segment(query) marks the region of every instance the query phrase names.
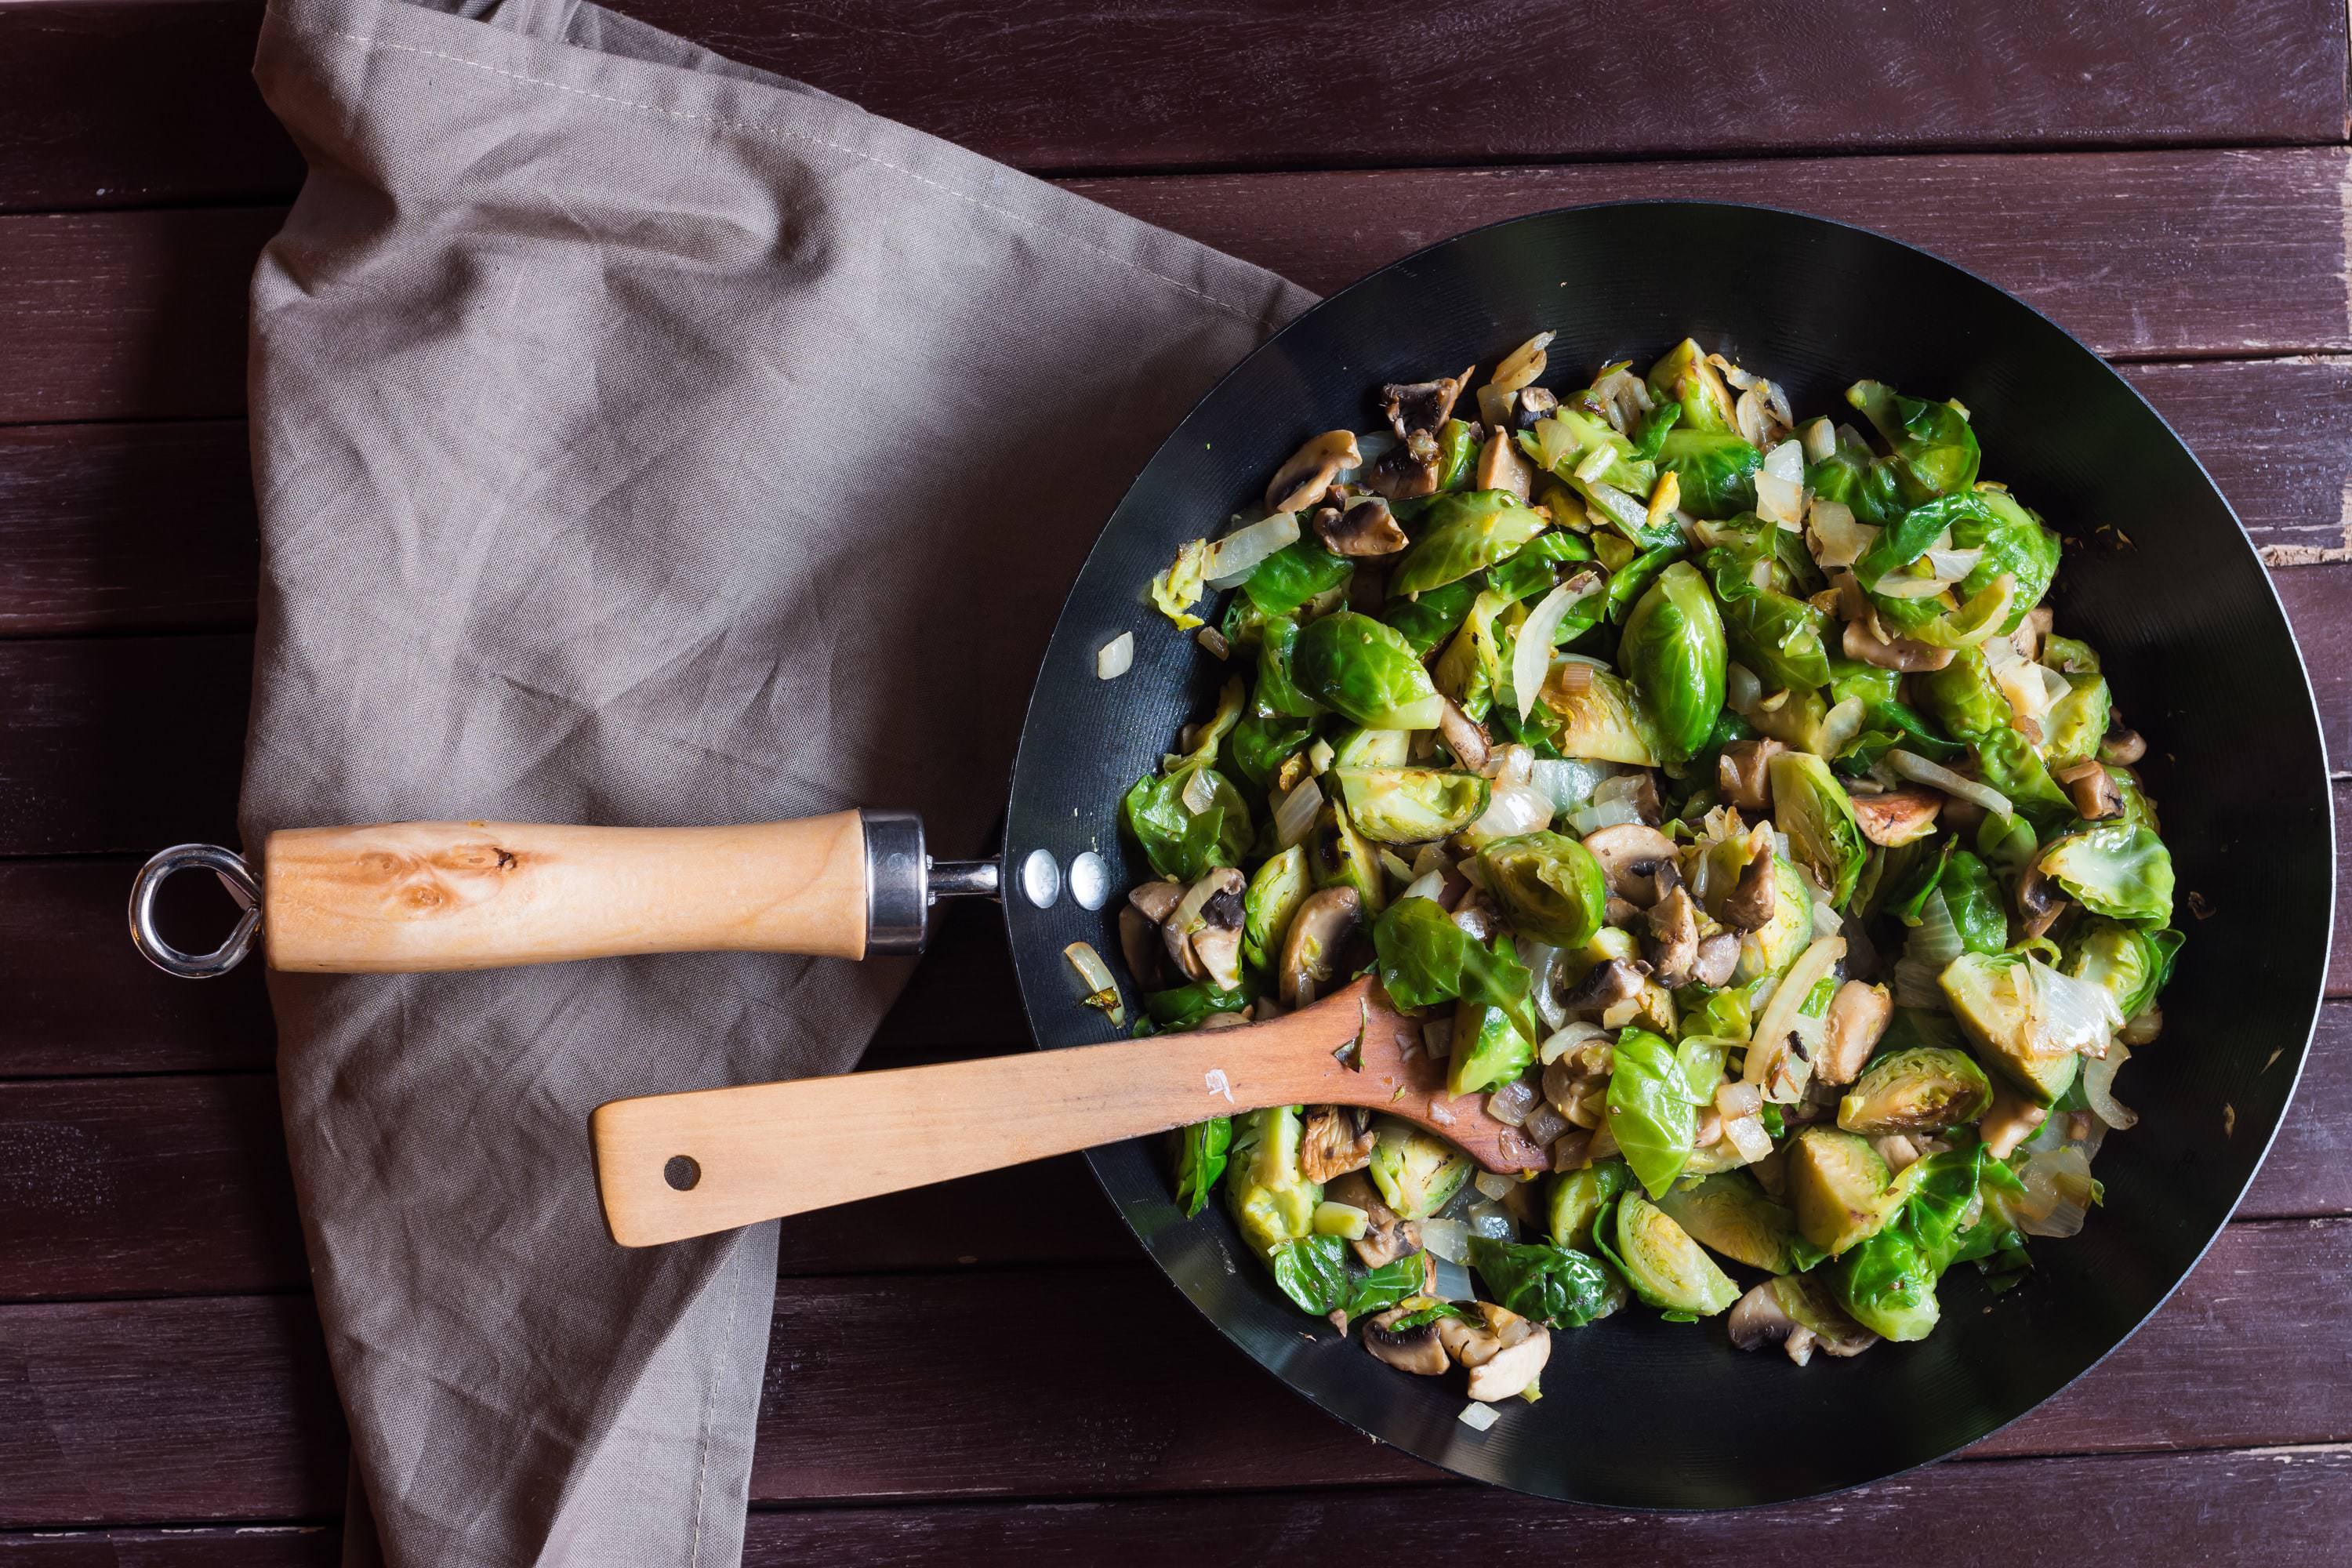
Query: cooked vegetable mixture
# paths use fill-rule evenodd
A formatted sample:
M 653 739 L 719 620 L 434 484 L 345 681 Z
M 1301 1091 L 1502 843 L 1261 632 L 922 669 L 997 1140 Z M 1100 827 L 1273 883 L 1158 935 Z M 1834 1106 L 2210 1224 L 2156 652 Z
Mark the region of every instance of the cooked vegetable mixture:
M 1725 1315 L 1735 1344 L 1844 1357 L 1933 1331 L 1942 1272 L 1967 1262 L 2001 1289 L 2028 1268 L 2027 1238 L 2073 1236 L 2101 1195 L 2091 1162 L 2106 1132 L 2135 1121 L 2112 1093 L 2116 1070 L 2161 1027 L 2157 1001 L 2178 952 L 2171 863 L 2096 651 L 2056 632 L 2043 601 L 2061 557 L 2060 537 L 1980 466 L 1968 409 L 1863 381 L 1845 393 L 1851 414 L 1798 420 L 1780 388 L 1686 340 L 1641 375 L 1621 362 L 1574 392 L 1544 388 L 1549 332 L 1515 349 L 1464 407 L 1475 372 L 1378 391 L 1385 429 L 1318 435 L 1272 477 L 1262 516 L 1188 545 L 1152 588 L 1154 602 L 1233 671 L 1216 711 L 1125 796 L 1123 820 L 1160 879 L 1133 889 L 1119 919 L 1145 1032 L 1220 1027 L 1301 1006 L 1368 970 L 1413 1016 L 1454 1095 L 1473 1095 L 1549 1153 L 1549 1170 L 1521 1179 L 1478 1173 L 1454 1146 L 1402 1121 L 1332 1106 L 1284 1107 L 1199 1124 L 1178 1137 L 1177 1188 L 1194 1215 L 1221 1185 L 1237 1228 L 1301 1310 L 1361 1328 L 1370 1354 L 1415 1374 L 1466 1368 L 1471 1399 L 1536 1398 L 1552 1331 L 1582 1327 L 1638 1300 L 1678 1321 Z M 1088 999 L 1119 1017 L 1118 985 L 1096 960 Z M 1203 592 L 1231 590 L 1213 626 L 1200 619 Z

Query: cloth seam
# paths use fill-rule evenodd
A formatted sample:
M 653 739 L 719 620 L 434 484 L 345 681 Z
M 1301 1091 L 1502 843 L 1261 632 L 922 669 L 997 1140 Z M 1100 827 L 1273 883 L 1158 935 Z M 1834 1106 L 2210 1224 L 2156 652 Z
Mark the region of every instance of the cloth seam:
M 712 1436 L 711 1413 L 721 1375 L 714 1374 L 707 1389 L 701 1425 L 702 1429 L 693 1509 L 694 1524 L 688 1568 L 699 1568 L 706 1518 L 705 1497 L 709 1460 Z M 732 1357 L 732 1339 L 742 1294 L 740 1285 L 730 1287 L 729 1310 L 722 1336 L 719 1366 L 722 1369 Z M 740 1271 L 740 1261 L 745 1250 L 739 1237 L 733 1248 L 735 1256 L 728 1271 L 730 1277 Z
M 822 147 L 888 170 L 1022 226 L 1073 243 L 1119 266 L 1167 284 L 1255 327 L 1270 331 L 1276 323 L 1097 243 L 984 200 L 872 153 L 805 132 L 719 115 L 700 113 L 602 93 L 554 80 L 531 77 L 488 62 L 327 26 L 328 35 L 372 48 L 404 52 L 462 66 L 527 85 L 544 88 L 604 104 L 780 140 L 795 141 Z M 268 15 L 297 31 L 318 32 L 271 6 Z

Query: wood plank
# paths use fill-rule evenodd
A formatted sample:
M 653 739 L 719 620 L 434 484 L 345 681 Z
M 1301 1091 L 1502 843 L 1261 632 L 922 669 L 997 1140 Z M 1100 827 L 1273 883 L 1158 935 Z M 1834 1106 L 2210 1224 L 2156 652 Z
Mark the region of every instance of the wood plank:
M 2334 0 L 2154 0 L 2124 12 L 2087 5 L 1978 8 L 1964 27 L 1919 26 L 1905 10 L 1862 0 L 1779 12 L 1722 0 L 1690 0 L 1669 28 L 1627 26 L 1583 9 L 1477 0 L 1435 9 L 1392 0 L 1367 7 L 1327 0 L 1237 0 L 1171 10 L 1034 3 L 1014 16 L 974 0 L 814 1 L 768 5 L 735 0 L 628 0 L 617 8 L 751 64 L 806 80 L 890 117 L 1030 170 L 1320 167 L 1968 146 L 2126 146 L 2337 141 L 2345 131 L 2345 12 Z M 301 166 L 247 76 L 261 7 L 252 0 L 206 0 L 161 8 L 116 1 L 0 7 L 0 207 L 76 207 L 242 199 L 291 192 Z M 1498 68 L 1503 60 L 1573 62 L 1573 90 Z M 1345 38 L 1349 89 L 1343 107 L 1308 86 L 1328 79 L 1333 37 Z
M 203 1528 L 150 1528 L 0 1533 L 0 1564 L 26 1568 L 333 1568 L 342 1560 L 341 1529 L 333 1523 Z
M 1094 178 L 1069 181 L 1072 189 L 1280 271 L 1325 292 L 1419 247 L 1483 223 L 1552 206 L 1644 196 L 1706 197 L 1797 207 L 1853 221 L 1926 247 L 2016 291 L 2104 353 L 2142 359 L 2352 349 L 2344 273 L 2344 147 L 2280 150 L 1789 159 L 1717 163 L 1610 163 L 1573 167 Z M 0 423 L 234 416 L 242 410 L 245 285 L 257 252 L 281 218 L 272 207 L 0 216 Z
M 92 424 L 0 427 L 0 635 L 249 628 L 254 612 L 257 531 L 243 422 L 211 420 L 168 424 Z M 2352 359 L 2134 363 L 2126 371 L 2205 461 L 2254 540 L 2273 564 L 2295 564 L 2342 551 L 2349 526 L 2345 498 L 2352 484 Z
M 1777 1563 L 1941 1562 L 2002 1564 L 2004 1568 L 2079 1568 L 2083 1563 L 2217 1563 L 2246 1561 L 2252 1541 L 2266 1568 L 2328 1568 L 2340 1563 L 2352 1510 L 2352 1452 L 2328 1449 L 1941 1465 L 1830 1499 L 1709 1516 L 1572 1510 L 1473 1486 L 1014 1506 L 755 1511 L 748 1523 L 745 1568 L 797 1568 L 849 1562 L 950 1562 L 973 1568 L 1080 1568 L 1113 1562 L 1129 1568 L 1190 1568 L 1221 1548 L 1243 1561 L 1514 1563 L 1571 1560 L 1581 1568 L 1751 1568 Z

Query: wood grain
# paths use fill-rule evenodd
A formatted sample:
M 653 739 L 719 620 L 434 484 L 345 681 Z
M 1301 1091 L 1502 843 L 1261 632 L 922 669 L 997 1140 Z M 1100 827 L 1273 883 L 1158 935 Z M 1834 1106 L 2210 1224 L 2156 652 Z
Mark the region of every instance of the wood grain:
M 1583 165 L 1575 167 L 1091 178 L 1069 182 L 1072 190 L 1273 268 L 1323 292 L 1423 246 L 1479 224 L 1554 206 L 1646 196 L 1706 197 L 1792 207 L 1858 223 L 1925 247 L 2015 291 L 2105 353 L 2141 358 L 2314 353 L 2350 349 L 2342 195 L 2349 153 L 2330 147 L 2257 151 L 2165 151 L 2014 156 L 1965 154 Z M 274 206 L 0 216 L 0 423 L 232 417 L 242 411 L 245 285 L 256 256 L 282 216 Z
M 130 1528 L 0 1533 L 0 1563 L 14 1568 L 333 1568 L 342 1561 L 341 1530 L 337 1523 L 202 1528 Z
M 2345 13 L 2333 0 L 2156 0 L 2124 10 L 2079 5 L 1971 8 L 1965 21 L 1928 28 L 1873 0 L 1781 8 L 1690 0 L 1666 26 L 1633 25 L 1604 7 L 1475 0 L 1437 8 L 1395 0 L 1226 0 L 1173 8 L 1108 7 L 1049 0 L 1010 12 L 972 0 L 630 0 L 619 9 L 748 63 L 807 81 L 888 116 L 1029 170 L 1432 164 L 1822 150 L 2328 142 L 2345 134 Z M 116 1 L 0 7 L 0 205 L 81 208 L 288 195 L 301 166 L 247 76 L 261 7 L 252 0 L 204 0 L 161 8 Z M 1331 77 L 1335 48 L 1345 49 L 1345 100 L 1313 90 Z

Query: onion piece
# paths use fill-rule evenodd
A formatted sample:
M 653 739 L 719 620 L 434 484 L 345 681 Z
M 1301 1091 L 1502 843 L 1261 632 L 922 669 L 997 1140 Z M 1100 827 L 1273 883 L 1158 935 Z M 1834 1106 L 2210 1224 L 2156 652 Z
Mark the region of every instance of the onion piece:
M 1538 1053 L 1540 1063 L 1549 1066 L 1592 1039 L 1610 1039 L 1608 1032 L 1590 1021 L 1577 1020 L 1565 1025 L 1541 1043 Z
M 1841 502 L 1816 496 L 1810 504 L 1808 515 L 1813 535 L 1815 561 L 1824 568 L 1850 567 L 1865 552 L 1879 534 L 1877 527 L 1857 521 L 1849 507 Z
M 1804 511 L 1803 488 L 1801 482 L 1781 478 L 1759 468 L 1753 476 L 1758 514 L 1766 521 L 1793 531 L 1801 528 Z
M 1861 697 L 1849 697 L 1832 706 L 1824 716 L 1820 733 L 1821 756 L 1832 757 L 1843 752 L 1860 733 L 1865 721 L 1866 709 Z
M 1721 1124 L 1723 1136 L 1740 1154 L 1744 1162 L 1751 1164 L 1769 1156 L 1773 1150 L 1771 1139 L 1758 1115 L 1752 1114 L 1723 1118 Z
M 1528 1112 L 1540 1098 L 1536 1087 L 1522 1079 L 1512 1080 L 1501 1086 L 1487 1096 L 1486 1105 L 1486 1112 L 1497 1121 L 1513 1127 L 1522 1126 Z M 1486 1177 L 1483 1174 L 1478 1180 L 1479 1190 L 1485 1194 Z M 1498 1200 L 1503 1193 L 1486 1193 L 1488 1197 Z
M 1128 672 L 1132 665 L 1134 650 L 1134 637 L 1131 632 L 1123 632 L 1098 649 L 1097 658 L 1097 672 L 1098 679 L 1107 680 L 1115 679 Z
M 1810 1067 L 1802 1074 L 1781 1071 L 1789 1054 L 1788 1044 L 1805 999 L 1819 981 L 1829 975 L 1846 950 L 1843 936 L 1820 937 L 1804 950 L 1775 987 L 1754 1028 L 1741 1080 L 1760 1085 L 1767 1098 L 1780 1103 L 1792 1103 L 1801 1096 Z
M 1078 942 L 1065 947 L 1065 957 L 1087 990 L 1083 1002 L 1102 1011 L 1114 1027 L 1123 1026 L 1126 1020 L 1117 980 L 1097 952 L 1087 942 Z
M 1459 1265 L 1467 1259 L 1468 1226 L 1459 1219 L 1430 1218 L 1418 1221 L 1418 1226 L 1423 1247 L 1440 1260 Z M 1444 1299 L 1464 1299 L 1460 1298 L 1444 1298 L 1442 1268 L 1438 1294 Z
M 1215 785 L 1210 778 L 1210 769 L 1197 766 L 1190 771 L 1179 797 L 1189 813 L 1196 816 L 1209 810 L 1215 804 L 1216 795 Z
M 1936 578 L 1898 575 L 1891 573 L 1879 579 L 1870 591 L 1885 598 L 1908 601 L 1930 598 L 1946 593 L 1949 585 L 1947 582 Z
M 1714 1100 L 1715 1107 L 1727 1123 L 1734 1120 L 1755 1116 L 1760 1110 L 1762 1097 L 1760 1089 L 1755 1084 L 1741 1082 L 1724 1082 L 1717 1087 Z
M 1922 902 L 1919 925 L 1913 929 L 1906 943 L 1905 955 L 1937 975 L 1965 951 L 1964 942 L 1940 888 L 1931 891 Z
M 1567 815 L 1568 823 L 1580 838 L 1607 827 L 1642 821 L 1639 807 L 1629 801 L 1614 800 L 1596 803 L 1577 808 Z
M 1297 513 L 1277 513 L 1238 529 L 1219 539 L 1210 548 L 1202 566 L 1209 588 L 1221 591 L 1238 586 L 1265 560 L 1299 539 L 1300 528 Z
M 1370 468 L 1399 443 L 1391 432 L 1384 429 L 1376 432 L 1358 434 L 1356 437 L 1359 459 L 1356 465 L 1340 468 L 1334 474 L 1334 483 L 1351 484 L 1364 471 Z
M 1601 783 L 1617 773 L 1619 765 L 1603 762 L 1571 759 L 1564 760 L 1538 760 L 1531 763 L 1528 783 L 1550 796 L 1556 811 L 1568 811 L 1590 802 Z
M 1457 1416 L 1458 1421 L 1476 1431 L 1485 1432 L 1496 1424 L 1500 1418 L 1499 1413 L 1492 1404 L 1474 1402 L 1464 1407 Z
M 1982 548 L 1966 549 L 1932 549 L 1925 552 L 1922 558 L 1927 562 L 1932 575 L 1951 584 L 1956 584 L 1966 578 L 1977 566 L 1983 554 Z
M 1275 813 L 1275 826 L 1277 844 L 1286 850 L 1305 840 L 1312 829 L 1324 803 L 1324 796 L 1316 779 L 1311 775 L 1303 779 L 1284 798 Z
M 2119 1041 L 2113 1044 L 2105 1057 L 2087 1060 L 2081 1072 L 2084 1101 L 2104 1124 L 2114 1130 L 2128 1130 L 2137 1122 L 2137 1115 L 2113 1098 L 2112 1086 L 2116 1072 L 2130 1057 L 2129 1048 Z
M 1927 784 L 1958 799 L 1969 800 L 1990 812 L 2012 816 L 2014 807 L 2009 797 L 1978 781 L 1971 780 L 1916 753 L 1901 748 L 1889 749 L 1884 759 L 1902 776 L 1915 783 Z
M 1762 691 L 1760 679 L 1745 666 L 1733 660 L 1727 665 L 1726 680 L 1727 703 L 1737 711 L 1745 712 L 1755 708 L 1761 699 Z
M 2089 1160 L 2079 1144 L 2068 1143 L 2034 1152 L 2016 1172 L 2025 1190 L 2006 1199 L 2006 1207 L 2020 1229 L 2027 1235 L 2062 1238 L 2079 1234 L 2085 1221 L 2095 1188 Z
M 1803 477 L 1803 453 L 1800 444 L 1790 439 L 1774 446 L 1764 457 L 1760 471 L 1792 483 L 1801 483 Z
M 1599 577 L 1588 573 L 1554 587 L 1529 614 L 1517 634 L 1512 660 L 1512 679 L 1517 699 L 1518 719 L 1524 723 L 1534 707 L 1549 668 L 1555 634 L 1570 609 L 1584 599 L 1601 591 Z
M 1482 1196 L 1493 1203 L 1501 1203 L 1517 1184 L 1511 1177 L 1481 1171 L 1474 1178 L 1473 1184 Z
M 2110 993 L 2099 984 L 2069 976 L 2043 963 L 2039 957 L 2029 955 L 2027 962 L 2033 986 L 2035 1047 L 2043 1056 L 2057 1056 L 2072 1050 L 2095 1059 L 2112 1052 L 2115 1034 L 2124 1022 Z
M 1465 1210 L 1465 1217 L 1471 1237 L 1509 1242 L 1516 1240 L 1517 1227 L 1507 1212 L 1497 1204 L 1482 1199 L 1469 1204 Z
M 1433 902 L 1439 901 L 1445 880 L 1443 871 L 1431 870 L 1414 879 L 1405 886 L 1399 895 L 1399 899 L 1412 898 L 1423 898 Z
M 1479 848 L 1494 841 L 1549 827 L 1554 814 L 1549 795 L 1528 785 L 1495 789 L 1487 810 L 1464 832 L 1465 840 Z

